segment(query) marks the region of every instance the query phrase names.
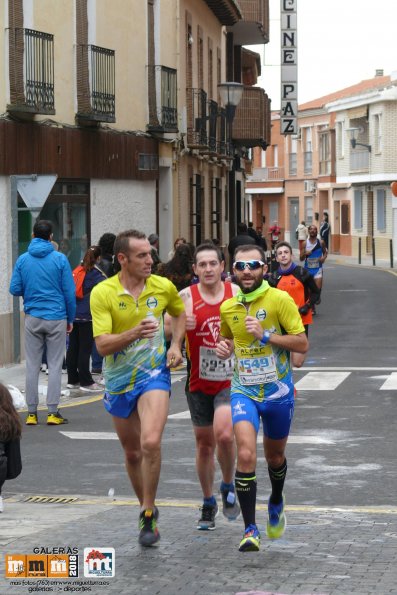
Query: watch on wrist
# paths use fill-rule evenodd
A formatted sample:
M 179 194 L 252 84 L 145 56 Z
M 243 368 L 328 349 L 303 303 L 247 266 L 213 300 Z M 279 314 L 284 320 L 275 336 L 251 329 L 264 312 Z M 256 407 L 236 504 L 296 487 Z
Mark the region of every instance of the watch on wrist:
M 266 345 L 269 341 L 271 334 L 268 330 L 265 330 L 263 334 L 262 339 L 260 341 L 261 345 Z

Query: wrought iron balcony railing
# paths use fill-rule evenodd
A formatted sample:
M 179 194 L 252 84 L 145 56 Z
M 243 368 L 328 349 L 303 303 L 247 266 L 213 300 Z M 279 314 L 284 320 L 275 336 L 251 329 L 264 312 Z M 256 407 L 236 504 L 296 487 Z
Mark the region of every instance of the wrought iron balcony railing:
M 187 88 L 187 143 L 190 149 L 204 149 L 208 148 L 207 126 L 207 94 L 203 89 Z
M 177 106 L 177 70 L 159 65 L 149 65 L 148 70 L 149 110 L 149 122 L 148 129 L 154 131 L 165 132 L 169 131 L 175 133 L 178 129 Z
M 284 180 L 284 167 L 278 167 L 274 166 L 272 167 L 254 168 L 251 176 L 250 181 L 254 182 L 273 181 Z
M 26 28 L 9 29 L 9 55 L 10 77 L 10 110 L 26 111 L 34 113 L 55 114 L 54 95 L 54 35 Z
M 213 100 L 210 100 L 208 106 L 209 110 L 208 127 L 208 144 L 210 153 L 216 154 L 217 150 L 217 122 L 219 110 L 218 109 L 218 103 Z
M 88 74 L 88 84 L 85 88 L 85 92 L 80 95 L 79 100 L 78 117 L 98 121 L 115 122 L 115 51 L 113 50 L 93 45 L 80 45 L 78 48 L 77 61 L 78 59 L 78 77 L 84 78 Z

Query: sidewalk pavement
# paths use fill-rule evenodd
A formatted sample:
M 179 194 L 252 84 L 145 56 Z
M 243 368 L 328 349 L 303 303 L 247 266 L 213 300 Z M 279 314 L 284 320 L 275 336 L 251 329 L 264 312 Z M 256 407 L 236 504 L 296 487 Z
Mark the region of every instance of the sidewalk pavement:
M 215 531 L 197 531 L 195 527 L 199 514 L 197 501 L 157 501 L 160 513 L 159 525 L 161 537 L 158 547 L 142 548 L 137 544 L 139 508 L 136 501 L 124 499 L 75 497 L 40 498 L 18 495 L 5 499 L 5 509 L 0 519 L 1 533 L 0 542 L 4 556 L 0 556 L 0 593 L 23 595 L 32 592 L 87 592 L 97 595 L 139 595 L 143 594 L 180 595 L 384 595 L 397 593 L 397 508 L 327 508 L 304 506 L 287 506 L 288 526 L 282 539 L 270 541 L 265 534 L 265 505 L 258 505 L 257 520 L 262 536 L 261 552 L 238 553 L 238 546 L 243 530 L 242 519 L 230 523 L 219 513 Z M 38 580 L 34 578 L 19 579 L 19 583 L 5 577 L 5 554 L 26 555 L 59 553 L 59 548 L 78 548 L 79 578 Z M 93 576 L 84 563 L 88 552 L 104 548 L 108 557 L 112 559 L 114 576 Z M 56 561 L 60 564 L 65 557 L 58 555 Z
M 15 387 L 24 397 L 25 391 L 25 370 L 26 372 L 25 360 L 21 363 L 8 365 L 0 368 L 0 382 L 11 387 Z M 79 389 L 69 389 L 66 387 L 67 383 L 67 374 L 62 374 L 60 406 L 64 404 L 73 402 L 76 403 L 91 400 L 94 395 L 101 395 L 103 391 L 99 391 L 95 393 L 84 392 Z M 46 408 L 46 398 L 48 382 L 48 376 L 44 372 L 40 372 L 39 379 L 39 409 Z M 17 407 L 18 410 L 25 411 L 27 407 Z M 96 380 L 96 376 L 94 376 L 94 381 Z

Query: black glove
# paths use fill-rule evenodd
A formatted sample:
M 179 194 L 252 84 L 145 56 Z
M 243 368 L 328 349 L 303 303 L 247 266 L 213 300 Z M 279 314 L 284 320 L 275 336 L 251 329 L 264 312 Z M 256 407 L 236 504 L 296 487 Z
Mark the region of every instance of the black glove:
M 310 306 L 307 304 L 305 304 L 299 308 L 299 313 L 302 314 L 307 314 L 309 312 Z

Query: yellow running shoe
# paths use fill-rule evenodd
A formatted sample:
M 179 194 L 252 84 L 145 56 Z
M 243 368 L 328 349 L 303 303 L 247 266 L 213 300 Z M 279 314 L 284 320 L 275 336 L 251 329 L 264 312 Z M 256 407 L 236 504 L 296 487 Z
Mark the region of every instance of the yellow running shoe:
M 252 551 L 259 551 L 260 545 L 260 532 L 255 524 L 251 524 L 246 528 L 243 539 L 241 541 L 239 547 L 239 552 Z
M 29 413 L 26 419 L 25 424 L 28 425 L 36 425 L 38 424 L 38 420 L 37 413 Z
M 285 510 L 285 501 L 283 496 L 281 503 L 277 504 L 272 504 L 269 499 L 268 508 L 268 516 L 266 532 L 267 532 L 267 536 L 271 539 L 276 539 L 281 538 L 285 531 L 287 523 L 284 508 Z
M 67 424 L 68 420 L 64 418 L 63 417 L 58 410 L 56 413 L 49 413 L 47 417 L 47 425 L 54 425 Z

